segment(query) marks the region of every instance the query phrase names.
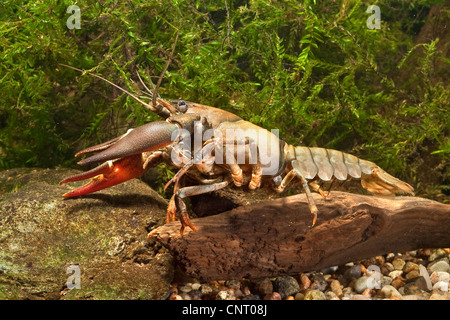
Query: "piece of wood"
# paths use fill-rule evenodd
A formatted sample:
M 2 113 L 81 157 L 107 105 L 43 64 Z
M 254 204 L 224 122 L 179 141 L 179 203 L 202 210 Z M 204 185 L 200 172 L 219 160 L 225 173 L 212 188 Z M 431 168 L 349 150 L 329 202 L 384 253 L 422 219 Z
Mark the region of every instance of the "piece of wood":
M 184 236 L 179 237 L 180 222 L 173 222 L 162 226 L 151 233 L 170 251 L 179 266 L 194 278 L 205 280 L 219 280 L 267 277 L 283 274 L 292 275 L 338 265 L 392 252 L 402 252 L 423 248 L 441 248 L 450 247 L 450 205 L 416 197 L 407 197 L 385 198 L 338 192 L 331 192 L 327 199 L 323 199 L 317 194 L 313 195 L 319 211 L 317 224 L 311 228 L 312 219 L 305 196 L 302 194 L 241 207 L 217 215 L 191 220 L 199 232 L 185 230 Z

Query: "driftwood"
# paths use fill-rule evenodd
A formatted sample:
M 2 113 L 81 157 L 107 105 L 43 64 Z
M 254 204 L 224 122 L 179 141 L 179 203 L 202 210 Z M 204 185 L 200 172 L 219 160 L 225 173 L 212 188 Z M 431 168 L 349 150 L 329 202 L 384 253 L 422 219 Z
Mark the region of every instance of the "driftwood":
M 319 210 L 317 224 L 311 229 L 312 218 L 304 194 L 297 195 L 241 207 L 217 215 L 191 220 L 199 232 L 185 230 L 184 235 L 179 237 L 180 222 L 173 222 L 162 226 L 151 232 L 173 255 L 179 266 L 192 276 L 204 280 L 255 278 L 287 274 L 294 275 L 300 273 L 343 264 L 391 252 L 402 252 L 422 248 L 439 248 L 450 247 L 450 206 L 430 200 L 416 197 L 407 197 L 385 198 L 338 192 L 332 192 L 325 201 L 318 194 L 313 195 Z

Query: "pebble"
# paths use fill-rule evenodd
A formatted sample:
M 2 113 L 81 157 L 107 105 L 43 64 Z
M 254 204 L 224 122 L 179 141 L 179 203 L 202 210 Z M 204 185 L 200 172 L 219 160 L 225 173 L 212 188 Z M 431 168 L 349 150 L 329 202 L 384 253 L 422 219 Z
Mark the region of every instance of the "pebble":
M 311 284 L 311 282 L 307 274 L 302 273 L 300 276 L 301 290 L 305 290 L 309 288 Z
M 398 258 L 394 258 L 392 262 L 392 266 L 393 265 L 395 270 L 403 270 L 403 268 L 405 265 L 405 261 L 402 259 Z
M 402 279 L 401 277 L 399 277 L 395 278 L 391 283 L 391 286 L 395 287 L 397 289 L 404 286 L 405 284 L 405 283 Z
M 381 287 L 385 285 L 390 285 L 392 283 L 393 279 L 387 276 L 381 276 L 380 283 Z
M 395 270 L 391 272 L 387 275 L 393 279 L 395 279 L 399 277 L 402 277 L 400 276 L 404 273 L 403 272 L 402 270 Z
M 388 262 L 384 263 L 381 269 L 381 271 L 383 275 L 387 275 L 391 272 L 394 271 L 394 267 L 391 262 Z
M 296 294 L 294 298 L 296 299 L 294 300 L 304 300 L 304 294 L 299 292 L 299 293 Z
M 367 296 L 360 294 L 355 295 L 351 296 L 349 300 L 371 300 L 371 298 Z
M 195 283 L 191 285 L 192 290 L 199 290 L 201 286 L 201 284 L 199 283 Z
M 329 300 L 339 300 L 339 298 L 335 293 L 331 291 L 328 291 L 324 294 L 326 295 L 326 299 Z
M 430 280 L 433 285 L 437 283 L 439 281 L 443 281 L 449 283 L 450 281 L 450 274 L 447 272 L 438 271 L 434 271 L 430 276 Z
M 294 295 L 300 291 L 300 287 L 296 279 L 290 276 L 280 276 L 276 278 L 275 279 L 273 283 L 273 289 L 280 294 L 281 298 L 283 299 L 287 297 L 287 296 Z
M 449 283 L 444 281 L 439 281 L 435 283 L 432 288 L 435 290 L 439 290 L 445 292 L 447 292 L 449 288 Z
M 430 296 L 429 300 L 449 300 L 449 298 L 448 294 L 445 294 L 436 292 L 434 293 Z
M 330 287 L 332 291 L 337 297 L 341 297 L 343 294 L 342 288 L 343 286 L 341 284 L 338 280 L 331 280 L 330 285 Z
M 421 276 L 425 279 L 427 286 L 427 290 L 431 290 L 432 289 L 432 285 L 429 274 L 427 270 L 424 265 L 419 265 L 419 270 L 420 276 Z
M 304 300 L 326 300 L 326 296 L 325 295 L 322 291 L 316 290 L 309 290 L 306 294 L 305 293 Z
M 409 272 L 405 275 L 405 279 L 408 280 L 416 278 L 420 276 L 420 274 L 418 270 L 413 270 Z
M 355 279 L 360 277 L 362 273 L 361 266 L 359 265 L 355 265 L 349 268 L 349 269 L 345 271 L 344 276 L 346 278 L 349 280 Z
M 348 264 L 300 274 L 296 277 L 282 276 L 271 278 L 213 281 L 203 283 L 191 277 L 187 277 L 174 281 L 168 295 L 169 300 L 260 300 L 367 300 L 371 299 L 410 300 L 450 300 L 449 284 L 450 280 L 450 249 L 423 249 L 402 254 L 389 254 L 385 256 L 378 256 Z M 381 274 L 373 271 L 380 270 Z
M 395 297 L 401 297 L 401 295 L 396 288 L 390 285 L 387 285 L 383 287 L 380 292 L 384 295 L 384 297 L 388 298 Z
M 325 279 L 321 274 L 315 274 L 313 277 L 313 281 L 310 287 L 310 288 L 314 290 L 325 291 L 325 290 L 328 286 L 328 282 Z
M 216 298 L 218 300 L 235 300 L 235 296 L 233 291 L 231 290 L 222 290 L 217 293 Z
M 424 277 L 420 276 L 408 283 L 412 283 L 416 286 L 421 290 L 428 291 L 429 289 L 427 281 Z
M 400 289 L 404 288 L 403 289 L 405 295 L 414 295 L 419 294 L 422 292 L 421 288 L 414 282 L 410 282 L 412 283 L 407 283 L 404 287 L 400 288 Z
M 201 286 L 201 292 L 203 295 L 207 295 L 213 292 L 214 290 L 210 285 L 206 284 L 205 284 Z
M 191 291 L 192 289 L 191 284 L 189 283 L 185 285 L 178 288 L 179 290 L 180 291 L 184 293 L 187 293 Z
M 419 300 L 419 296 L 417 295 L 403 295 L 402 298 L 404 300 Z
M 403 271 L 406 273 L 411 273 L 409 272 L 415 271 L 419 272 L 419 268 L 418 264 L 414 263 L 415 262 L 408 261 L 403 268 Z
M 265 278 L 263 279 L 258 281 L 255 285 L 255 291 L 261 295 L 264 296 L 273 292 L 274 290 L 273 284 L 271 280 L 269 278 Z
M 356 292 L 361 294 L 364 290 L 368 288 L 368 285 L 370 278 L 366 276 L 363 276 L 359 278 L 354 282 L 353 287 Z
M 270 294 L 264 296 L 263 300 L 282 300 L 281 296 L 278 292 L 274 292 Z
M 444 272 L 449 272 L 450 270 L 450 266 L 448 262 L 449 261 L 442 260 L 440 260 L 433 263 L 428 266 L 428 270 L 431 272 L 439 271 Z
M 388 253 L 386 256 L 386 260 L 388 261 L 392 261 L 394 259 L 395 255 L 394 253 Z
M 431 250 L 431 253 L 428 260 L 431 261 L 445 257 L 447 255 L 446 250 L 438 248 L 440 249 L 435 249 Z

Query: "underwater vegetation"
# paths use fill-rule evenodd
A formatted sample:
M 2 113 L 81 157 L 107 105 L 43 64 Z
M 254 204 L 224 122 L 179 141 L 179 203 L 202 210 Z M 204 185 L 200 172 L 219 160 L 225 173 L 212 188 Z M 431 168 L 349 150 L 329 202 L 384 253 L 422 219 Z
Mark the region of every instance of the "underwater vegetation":
M 87 1 L 79 5 L 79 27 L 74 24 L 76 11 L 67 9 L 74 3 L 67 1 L 4 1 L 0 3 L 0 150 L 0 170 L 21 167 L 77 167 L 73 155 L 76 151 L 119 135 L 128 129 L 158 118 L 118 90 L 99 80 L 62 67 L 61 63 L 92 71 L 134 92 L 139 92 L 138 70 L 147 84 L 156 83 L 169 58 L 176 33 L 180 31 L 173 58 L 162 80 L 159 94 L 166 99 L 185 99 L 225 109 L 267 129 L 279 129 L 281 138 L 292 144 L 337 149 L 374 162 L 415 187 L 417 195 L 448 203 L 450 199 L 450 143 L 449 32 L 443 26 L 450 18 L 449 2 L 427 0 L 399 1 L 278 1 L 259 0 L 249 1 L 155 1 L 131 0 L 126 2 L 110 1 Z M 367 8 L 372 4 L 378 6 L 381 20 L 378 28 L 369 29 L 372 12 Z M 171 168 L 160 166 L 161 176 L 171 178 Z

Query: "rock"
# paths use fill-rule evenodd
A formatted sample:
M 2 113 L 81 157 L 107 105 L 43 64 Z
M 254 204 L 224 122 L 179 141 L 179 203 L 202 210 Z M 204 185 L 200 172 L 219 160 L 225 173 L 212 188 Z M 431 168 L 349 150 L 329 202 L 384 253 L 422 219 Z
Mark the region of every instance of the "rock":
M 427 270 L 423 265 L 419 265 L 419 273 L 424 279 L 426 283 L 428 291 L 432 289 L 432 285 L 429 274 Z
M 388 276 L 392 278 L 393 279 L 395 279 L 401 277 L 401 276 L 403 273 L 403 271 L 399 270 L 395 270 L 391 272 L 390 272 Z
M 371 300 L 371 298 L 367 296 L 360 294 L 356 294 L 358 295 L 353 295 L 348 299 L 351 300 Z
M 399 288 L 404 286 L 405 284 L 405 283 L 401 277 L 398 277 L 394 279 L 391 283 L 391 285 L 397 289 L 399 289 Z
M 403 268 L 405 265 L 405 261 L 402 259 L 398 258 L 394 258 L 392 262 L 392 266 L 393 265 L 395 270 L 403 270 Z
M 362 294 L 364 296 L 371 297 L 373 292 L 373 290 L 369 288 L 368 288 L 364 290 Z
M 421 276 L 419 276 L 409 281 L 405 286 L 414 286 L 418 288 L 416 289 L 427 291 L 429 291 L 428 286 L 428 284 L 425 278 Z
M 281 295 L 277 292 L 273 292 L 273 293 L 265 295 L 263 299 L 264 300 L 282 300 L 282 299 Z
M 439 281 L 435 283 L 432 288 L 434 289 L 432 290 L 439 290 L 445 292 L 447 292 L 449 288 L 449 283 L 444 281 Z
M 147 240 L 149 229 L 164 223 L 167 202 L 140 180 L 134 179 L 113 187 L 93 194 L 71 199 L 65 199 L 60 195 L 74 188 L 68 185 L 57 185 L 60 180 L 80 171 L 62 169 L 14 169 L 0 172 L 0 299 L 160 299 L 168 297 L 174 272 L 172 256 L 153 240 Z M 80 289 L 70 289 L 66 286 L 69 279 L 69 286 L 80 284 Z M 82 182 L 71 184 L 79 186 Z
M 192 290 L 200 290 L 201 286 L 201 284 L 199 283 L 193 283 L 191 286 Z
M 370 278 L 366 276 L 362 276 L 355 281 L 353 285 L 354 290 L 358 293 L 360 293 L 364 292 L 364 290 L 368 288 L 368 284 L 370 280 Z
M 448 293 L 442 293 L 437 292 L 433 293 L 430 297 L 429 300 L 449 300 L 449 296 Z
M 390 285 L 392 282 L 393 281 L 392 278 L 383 275 L 383 276 L 380 277 L 380 285 L 381 287 L 385 285 Z
M 359 265 L 354 265 L 347 270 L 345 271 L 344 276 L 346 279 L 351 280 L 356 279 L 360 277 L 362 273 L 361 266 Z
M 450 274 L 447 272 L 438 271 L 434 271 L 430 276 L 430 279 L 432 284 L 436 284 L 439 281 L 443 281 L 449 283 L 450 279 Z
M 236 280 L 231 280 L 227 282 L 227 286 L 231 288 L 236 290 L 239 289 L 240 289 L 240 282 Z
M 296 299 L 294 300 L 304 300 L 304 294 L 299 292 L 299 293 L 296 294 L 294 298 Z
M 443 259 L 430 264 L 427 269 L 431 272 L 437 271 L 446 272 L 450 272 L 450 269 L 449 262 L 444 259 Z
M 180 291 L 184 293 L 190 293 L 188 292 L 192 291 L 192 287 L 191 284 L 187 284 L 178 288 L 179 290 Z
M 420 274 L 418 270 L 413 270 L 409 272 L 405 275 L 405 279 L 408 280 L 416 278 L 420 276 Z
M 201 291 L 202 295 L 207 295 L 213 293 L 214 290 L 215 289 L 208 284 L 203 284 L 201 287 L 200 293 Z
M 326 300 L 339 300 L 339 298 L 335 293 L 331 291 L 327 291 L 325 294 L 326 298 Z
M 415 295 L 403 295 L 402 298 L 402 300 L 421 300 L 424 298 L 419 297 L 421 296 Z
M 408 261 L 403 268 L 403 271 L 406 273 L 411 273 L 409 272 L 415 271 L 419 272 L 419 268 L 418 264 L 414 263 L 415 262 Z
M 342 287 L 341 283 L 337 280 L 331 280 L 330 285 L 330 287 L 333 293 L 338 297 L 342 297 L 343 294 Z
M 311 282 L 307 274 L 303 273 L 301 275 L 300 273 L 301 290 L 305 290 L 310 288 Z
M 231 290 L 222 290 L 217 293 L 216 298 L 218 300 L 235 300 L 235 296 L 233 291 Z
M 300 288 L 298 282 L 293 277 L 289 276 L 280 276 L 274 279 L 273 286 L 274 290 L 280 294 L 282 299 L 283 299 L 290 295 L 294 295 L 300 291 Z
M 391 262 L 386 262 L 382 265 L 381 270 L 381 271 L 383 275 L 387 275 L 391 272 L 394 271 L 394 267 Z
M 272 282 L 269 278 L 264 278 L 264 279 L 257 281 L 255 285 L 255 289 L 256 293 L 260 294 L 262 296 L 266 296 L 264 295 L 271 294 L 274 290 L 274 288 Z
M 430 261 L 434 261 L 434 260 L 442 258 L 447 256 L 447 254 L 445 250 L 441 248 L 437 248 L 439 249 L 432 249 L 430 255 L 428 259 Z
M 390 262 L 395 258 L 395 254 L 393 253 L 388 253 L 386 256 L 386 261 Z
M 189 297 L 190 295 L 191 300 L 201 300 L 202 296 L 201 292 L 198 290 L 193 290 L 188 293 Z
M 323 275 L 319 274 L 314 274 L 313 277 L 313 281 L 310 287 L 310 289 L 322 291 L 324 292 L 328 285 L 328 283 L 325 279 Z
M 304 300 L 326 300 L 326 296 L 325 295 L 322 291 L 316 290 L 309 290 L 306 294 L 305 293 Z
M 260 295 L 247 295 L 243 297 L 242 300 L 261 300 L 259 296 Z
M 404 294 L 407 295 L 416 295 L 422 293 L 422 291 L 420 287 L 414 282 L 410 282 L 412 283 L 408 283 L 403 287 L 404 289 Z
M 382 295 L 387 298 L 396 297 L 397 297 L 401 298 L 401 294 L 399 293 L 397 289 L 390 285 L 387 285 L 383 287 L 380 292 L 381 292 Z

